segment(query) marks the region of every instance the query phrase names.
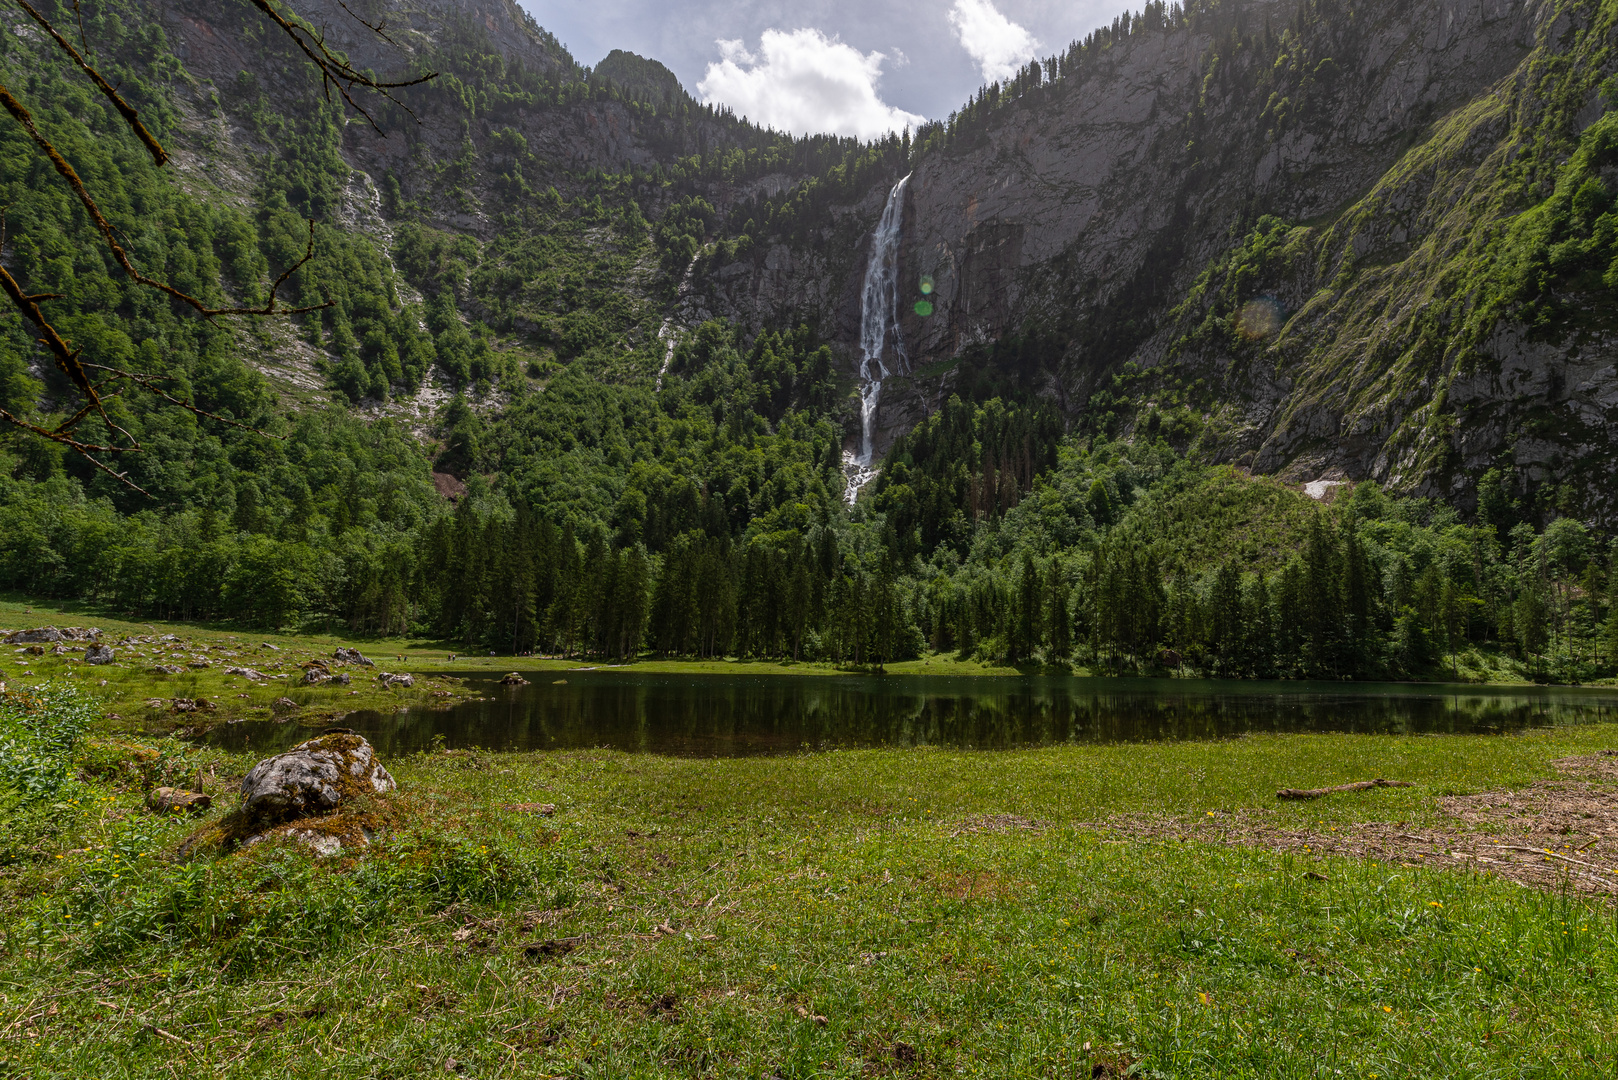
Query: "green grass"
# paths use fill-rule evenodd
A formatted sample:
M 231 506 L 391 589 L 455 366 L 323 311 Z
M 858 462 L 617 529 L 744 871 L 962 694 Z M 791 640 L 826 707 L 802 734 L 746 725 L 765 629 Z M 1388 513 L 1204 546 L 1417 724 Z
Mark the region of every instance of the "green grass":
M 299 719 L 320 724 L 353 709 L 393 709 L 402 704 L 444 703 L 465 698 L 469 691 L 457 681 L 444 678 L 451 650 L 398 639 L 359 638 L 340 634 L 296 634 L 112 618 L 77 605 L 52 606 L 0 598 L 0 632 L 51 625 L 98 627 L 115 652 L 115 663 L 93 667 L 82 663 L 84 645 L 71 643 L 64 656 L 30 656 L 18 646 L 0 646 L 0 682 L 16 688 L 62 677 L 83 684 L 102 702 L 111 718 L 108 730 L 166 732 L 181 727 L 270 714 L 270 703 L 284 696 L 300 704 Z M 299 664 L 314 657 L 329 660 L 338 646 L 358 647 L 377 667 L 346 667 L 352 684 L 303 686 Z M 146 708 L 145 701 L 205 698 L 219 707 L 214 712 L 180 714 Z M 409 672 L 427 676 L 410 689 L 381 689 L 374 680 L 378 671 Z M 262 683 L 224 674 L 230 666 L 246 667 L 276 676 Z M 117 643 L 126 636 L 157 637 L 173 634 L 177 641 L 127 646 Z M 183 675 L 161 674 L 154 670 L 159 664 L 185 668 Z M 212 666 L 194 671 L 188 665 L 200 654 Z M 486 658 L 469 666 L 458 660 L 454 667 L 497 667 Z
M 1611 907 L 1474 875 L 1185 842 L 1124 840 L 1093 824 L 1120 812 L 1183 817 L 1256 809 L 1280 827 L 1331 827 L 1367 819 L 1437 822 L 1436 796 L 1521 785 L 1551 775 L 1550 761 L 1618 745 L 1618 725 L 1494 737 L 1264 736 L 1222 742 L 1070 747 L 1018 752 L 862 751 L 772 758 L 695 760 L 596 752 L 533 754 L 436 753 L 388 762 L 402 789 L 384 802 L 396 823 L 368 852 L 323 860 L 273 844 L 182 863 L 166 856 L 196 824 L 137 813 L 139 779 L 100 763 L 59 809 L 59 833 L 0 879 L 5 949 L 0 955 L 0 1076 L 415 1077 L 455 1068 L 476 1077 L 619 1077 L 1088 1076 L 1096 1066 L 1148 1076 L 1611 1077 L 1618 992 L 1618 928 Z M 1275 803 L 1275 788 L 1374 776 L 1407 778 L 1416 785 L 1300 805 Z M 236 776 L 251 760 L 162 744 L 174 771 Z M 963 818 L 1016 813 L 1041 823 L 1040 831 L 959 832 Z M 581 937 L 565 956 L 529 958 L 522 944 Z M 554 818 L 507 807 L 554 802 Z

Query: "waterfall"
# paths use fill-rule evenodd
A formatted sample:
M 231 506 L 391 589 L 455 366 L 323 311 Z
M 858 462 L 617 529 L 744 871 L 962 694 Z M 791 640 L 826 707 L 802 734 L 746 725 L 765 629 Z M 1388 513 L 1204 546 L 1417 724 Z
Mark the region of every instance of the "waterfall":
M 911 176 L 906 175 L 892 189 L 873 237 L 862 295 L 860 380 L 862 405 L 862 443 L 859 464 L 869 467 L 872 461 L 876 414 L 884 379 L 891 374 L 907 374 L 908 364 L 898 326 L 898 278 L 899 244 L 903 213 L 904 191 Z M 883 359 L 890 328 L 892 332 L 894 369 L 888 368 Z

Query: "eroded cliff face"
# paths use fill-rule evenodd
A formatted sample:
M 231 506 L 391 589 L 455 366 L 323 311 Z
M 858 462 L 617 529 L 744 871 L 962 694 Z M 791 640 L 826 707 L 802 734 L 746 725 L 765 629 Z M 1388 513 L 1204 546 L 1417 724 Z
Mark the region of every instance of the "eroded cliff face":
M 1489 465 L 1515 466 L 1521 484 L 1572 483 L 1578 508 L 1603 519 L 1615 511 L 1610 479 L 1577 463 L 1617 452 L 1614 326 L 1596 301 L 1578 330 L 1530 329 L 1506 317 L 1477 326 L 1486 238 L 1552 190 L 1556 168 L 1604 111 L 1598 87 L 1612 72 L 1612 16 L 1593 0 L 1377 0 L 1357 5 L 1235 4 L 1218 26 L 1138 32 L 1097 55 L 1080 72 L 993 112 L 987 123 L 915 162 L 902 240 L 907 306 L 930 278 L 932 315 L 905 314 L 901 325 L 916 374 L 886 386 L 880 425 L 889 440 L 952 390 L 951 361 L 1018 337 L 1044 388 L 1081 420 L 1099 387 L 1123 387 L 1128 425 L 1177 400 L 1191 410 L 1196 442 L 1216 456 L 1295 479 L 1372 477 L 1403 489 L 1467 501 L 1467 489 Z M 872 226 L 886 188 L 843 210 L 815 250 L 767 247 L 746 266 L 729 266 L 701 290 L 712 309 L 758 323 L 806 315 L 853 350 L 864 245 L 849 223 Z M 1222 291 L 1237 304 L 1260 298 L 1266 306 L 1239 335 L 1196 334 Z M 1258 261 L 1240 255 L 1267 214 L 1267 240 Z
M 599 189 L 600 175 L 652 169 L 703 147 L 725 147 L 735 140 L 734 126 L 697 111 L 682 125 L 614 97 L 576 93 L 557 103 L 513 104 L 491 101 L 455 70 L 443 70 L 436 82 L 394 91 L 409 113 L 360 91 L 355 99 L 378 119 L 377 128 L 351 112 L 342 128 L 344 159 L 377 183 L 391 171 L 407 197 L 419 203 L 433 224 L 486 237 L 493 234 L 500 213 L 516 209 L 511 192 L 492 182 L 517 165 L 534 187 L 555 187 L 564 198 L 589 197 Z M 581 83 L 586 74 L 562 46 L 512 0 L 372 0 L 344 5 L 335 0 L 303 0 L 295 5 L 300 17 L 354 64 L 386 80 L 407 80 L 456 56 L 483 69 L 485 56 L 497 53 L 507 68 L 491 76 L 493 86 L 534 74 L 559 82 Z M 196 112 L 217 111 L 232 144 L 263 153 L 238 122 L 245 74 L 253 93 L 263 91 L 278 108 L 308 108 L 308 65 L 288 40 L 264 28 L 262 15 L 245 3 L 162 0 L 152 6 L 186 70 Z M 703 192 L 719 207 L 780 188 L 766 180 L 743 185 L 708 184 Z M 467 161 L 461 197 L 445 199 L 444 163 Z M 664 195 L 655 185 L 642 184 L 640 191 L 655 218 Z

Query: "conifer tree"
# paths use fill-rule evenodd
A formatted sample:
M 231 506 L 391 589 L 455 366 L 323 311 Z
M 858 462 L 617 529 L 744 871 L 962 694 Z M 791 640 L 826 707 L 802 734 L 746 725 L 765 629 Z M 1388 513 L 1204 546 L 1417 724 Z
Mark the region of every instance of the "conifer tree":
M 1070 657 L 1073 647 L 1070 602 L 1071 592 L 1061 556 L 1052 556 L 1047 568 L 1044 618 L 1045 638 L 1044 645 L 1047 660 L 1054 663 L 1063 663 Z

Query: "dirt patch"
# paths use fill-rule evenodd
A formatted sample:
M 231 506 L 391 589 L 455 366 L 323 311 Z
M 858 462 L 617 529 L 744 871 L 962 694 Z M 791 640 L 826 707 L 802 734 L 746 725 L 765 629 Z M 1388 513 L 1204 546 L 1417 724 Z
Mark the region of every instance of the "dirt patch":
M 1411 866 L 1428 866 L 1486 872 L 1532 887 L 1561 888 L 1564 884 L 1584 894 L 1618 897 L 1618 754 L 1607 753 L 1553 762 L 1562 778 L 1537 782 L 1524 789 L 1439 798 L 1438 803 L 1454 823 L 1417 828 L 1394 822 L 1368 822 L 1304 830 L 1283 828 L 1273 823 L 1275 811 L 1255 810 L 1188 821 L 1150 815 L 1119 815 L 1093 827 L 1134 839 L 1178 839 L 1259 847 L 1313 856 L 1348 856 Z
M 453 502 L 465 495 L 466 491 L 465 483 L 451 474 L 434 471 L 430 475 L 436 491 L 444 499 Z
M 957 873 L 944 875 L 938 882 L 940 890 L 946 895 L 958 900 L 989 900 L 1016 895 L 1021 891 L 1022 883 L 991 873 Z
M 975 816 L 965 819 L 949 834 L 953 837 L 968 834 L 990 833 L 1021 830 L 1026 831 L 1040 831 L 1045 827 L 1043 823 L 1014 814 L 991 814 Z

